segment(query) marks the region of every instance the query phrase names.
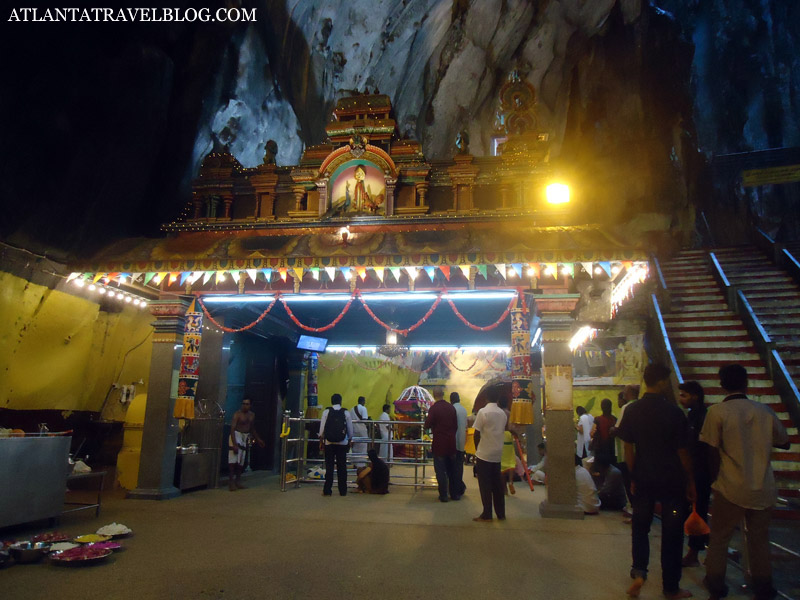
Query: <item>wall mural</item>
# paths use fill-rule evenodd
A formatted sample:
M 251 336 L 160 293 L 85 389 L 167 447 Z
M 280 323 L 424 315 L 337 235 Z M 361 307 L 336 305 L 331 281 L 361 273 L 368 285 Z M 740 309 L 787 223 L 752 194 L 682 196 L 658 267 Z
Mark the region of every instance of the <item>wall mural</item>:
M 616 385 L 637 384 L 641 383 L 643 369 L 647 362 L 647 357 L 644 348 L 644 334 L 626 336 L 598 337 L 584 345 L 575 353 L 573 361 L 574 369 L 574 385 L 579 386 Z
M 331 190 L 332 208 L 335 213 L 348 213 L 385 214 L 385 199 L 386 193 L 384 172 L 370 163 L 362 161 L 352 161 L 339 168 L 332 181 Z

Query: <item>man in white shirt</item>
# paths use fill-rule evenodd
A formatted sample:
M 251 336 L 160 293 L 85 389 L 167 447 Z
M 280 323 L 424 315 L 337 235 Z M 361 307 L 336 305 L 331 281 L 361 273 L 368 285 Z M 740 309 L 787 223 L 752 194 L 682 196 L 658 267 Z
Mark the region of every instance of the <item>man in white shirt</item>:
M 450 393 L 450 401 L 456 411 L 457 417 L 456 448 L 456 457 L 454 477 L 456 482 L 456 489 L 460 490 L 459 496 L 464 494 L 466 487 L 463 481 L 463 473 L 465 450 L 467 422 L 467 412 L 460 402 L 460 395 L 456 392 Z
M 576 426 L 577 432 L 577 454 L 582 458 L 587 458 L 590 454 L 591 429 L 594 423 L 594 419 L 586 410 L 583 406 L 578 406 L 575 411 L 579 418 Z
M 362 467 L 367 465 L 367 442 L 369 433 L 366 423 L 356 422 L 359 421 L 365 421 L 369 419 L 368 412 L 365 405 L 365 396 L 359 396 L 356 405 L 352 408 L 353 429 L 354 440 L 352 446 L 351 459 L 355 467 Z
M 575 459 L 575 471 L 577 494 L 577 506 L 587 515 L 594 515 L 599 514 L 599 509 L 601 505 L 596 486 L 589 471 L 582 465 L 582 460 L 576 454 Z
M 501 472 L 501 461 L 504 437 L 504 433 L 508 418 L 506 412 L 498 405 L 498 401 L 507 400 L 503 396 L 504 386 L 496 385 L 487 390 L 488 402 L 478 413 L 474 425 L 476 432 L 476 470 L 483 509 L 482 514 L 472 520 L 479 522 L 491 522 L 493 517 L 492 508 L 494 504 L 494 512 L 499 520 L 505 520 L 505 512 L 504 489 Z M 508 391 L 510 395 L 510 385 Z
M 392 438 L 392 426 L 389 424 L 380 424 L 378 426 L 381 436 L 380 448 L 379 453 L 379 457 L 386 462 L 393 460 L 393 447 L 390 442 Z M 379 418 L 379 421 L 384 422 L 391 422 L 391 417 L 389 413 L 391 407 L 389 404 L 383 404 L 383 411 Z
M 788 450 L 790 443 L 787 433 L 771 408 L 747 398 L 747 372 L 740 364 L 724 365 L 719 371 L 720 385 L 728 394 L 722 403 L 710 406 L 699 439 L 711 447 L 712 478 L 718 466 L 718 473 L 712 485 L 713 495 L 710 541 L 707 552 L 705 584 L 714 600 L 724 597 L 728 591 L 725 581 L 728 545 L 735 528 L 745 519 L 752 586 L 756 600 L 770 600 L 778 594 L 772 584 L 769 541 L 769 525 L 772 509 L 778 497 L 770 460 L 773 446 Z

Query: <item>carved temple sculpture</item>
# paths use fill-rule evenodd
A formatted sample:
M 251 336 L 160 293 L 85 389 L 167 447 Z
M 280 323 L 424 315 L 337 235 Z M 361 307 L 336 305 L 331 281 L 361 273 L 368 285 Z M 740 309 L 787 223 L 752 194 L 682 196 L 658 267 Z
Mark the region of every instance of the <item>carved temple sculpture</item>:
M 109 248 L 75 270 L 93 282 L 133 285 L 155 296 L 163 293 L 339 290 L 381 288 L 528 286 L 541 288 L 551 282 L 562 289 L 579 272 L 590 275 L 601 266 L 608 273 L 647 258 L 646 249 L 619 237 L 610 226 L 586 221 L 580 198 L 565 205 L 547 204 L 544 187 L 552 181 L 548 134 L 538 126 L 535 89 L 513 71 L 500 92 L 490 156 L 474 156 L 471 152 L 467 128 L 460 129 L 450 160 L 427 160 L 418 141 L 399 136 L 388 95 L 358 94 L 338 100 L 326 129 L 327 143 L 307 147 L 296 166 L 276 166 L 277 144 L 267 140 L 263 163 L 246 169 L 223 147 L 216 147 L 204 160 L 192 187 L 192 197 L 181 217 L 162 226 L 166 238 L 134 240 Z M 428 277 L 414 282 L 412 270 Z

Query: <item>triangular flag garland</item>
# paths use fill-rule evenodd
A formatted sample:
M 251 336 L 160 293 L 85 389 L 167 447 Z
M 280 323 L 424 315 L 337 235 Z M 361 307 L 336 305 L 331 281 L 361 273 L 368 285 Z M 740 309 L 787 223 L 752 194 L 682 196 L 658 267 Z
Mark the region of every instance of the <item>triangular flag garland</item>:
M 214 284 L 225 284 L 229 273 L 234 284 L 240 284 L 248 277 L 253 284 L 257 282 L 259 274 L 263 274 L 265 282 L 270 283 L 273 273 L 277 271 L 283 281 L 287 281 L 287 276 L 290 272 L 294 278 L 301 281 L 307 270 L 315 281 L 319 281 L 323 270 L 331 282 L 335 281 L 338 270 L 348 282 L 355 275 L 365 282 L 371 269 L 377 280 L 384 284 L 387 271 L 399 283 L 404 270 L 410 280 L 415 280 L 421 271 L 425 272 L 432 283 L 436 282 L 437 268 L 448 282 L 454 267 L 459 270 L 469 280 L 473 268 L 488 281 L 488 267 L 493 266 L 504 281 L 514 277 L 554 277 L 565 276 L 574 277 L 579 265 L 590 278 L 603 272 L 610 278 L 615 278 L 619 272 L 646 268 L 646 261 L 625 261 L 617 262 L 603 261 L 594 262 L 586 261 L 555 263 L 502 263 L 466 265 L 376 266 L 307 267 L 301 266 L 255 269 L 224 269 L 204 271 L 139 272 L 135 273 L 120 272 L 72 273 L 67 277 L 67 281 L 79 280 L 94 283 L 100 281 L 104 284 L 116 282 L 160 286 L 165 278 L 168 286 L 194 284 L 202 279 L 203 286 L 213 279 Z

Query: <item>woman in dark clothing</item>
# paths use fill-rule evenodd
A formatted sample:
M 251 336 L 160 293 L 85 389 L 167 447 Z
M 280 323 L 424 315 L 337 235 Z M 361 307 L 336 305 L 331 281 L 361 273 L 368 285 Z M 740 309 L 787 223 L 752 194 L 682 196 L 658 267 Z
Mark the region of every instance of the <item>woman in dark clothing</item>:
M 601 401 L 601 408 L 602 414 L 595 418 L 592 433 L 592 439 L 591 444 L 595 458 L 601 458 L 612 464 L 616 462 L 614 444 L 614 439 L 611 434 L 611 429 L 615 426 L 617 419 L 612 413 L 612 404 L 610 399 L 606 398 Z
M 368 456 L 371 462 L 370 466 L 359 469 L 357 477 L 357 485 L 360 492 L 374 494 L 385 494 L 389 493 L 389 469 L 385 462 L 378 457 L 377 451 L 374 448 L 367 451 Z
M 704 401 L 704 391 L 701 385 L 696 381 L 688 381 L 679 385 L 679 402 L 688 412 L 687 416 L 689 424 L 689 443 L 688 448 L 692 461 L 697 496 L 696 509 L 701 518 L 707 522 L 711 482 L 708 451 L 708 445 L 699 441 L 699 435 L 703 425 L 707 411 Z M 686 567 L 699 566 L 698 553 L 704 550 L 708 542 L 708 535 L 703 536 L 689 536 L 688 550 L 682 561 L 682 566 Z

